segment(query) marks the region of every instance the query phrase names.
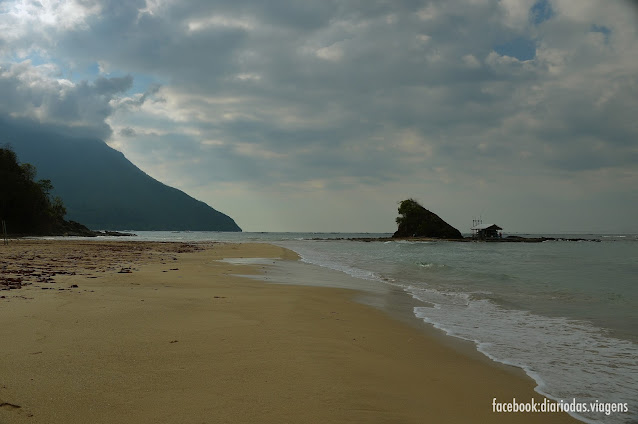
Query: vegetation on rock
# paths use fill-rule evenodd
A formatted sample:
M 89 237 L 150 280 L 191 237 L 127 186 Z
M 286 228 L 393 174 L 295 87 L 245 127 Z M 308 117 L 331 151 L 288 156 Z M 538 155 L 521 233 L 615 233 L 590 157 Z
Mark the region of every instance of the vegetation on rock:
M 421 206 L 416 200 L 411 199 L 400 201 L 398 211 L 400 216 L 395 219 L 399 227 L 392 237 L 422 237 L 452 239 L 462 239 L 463 237 L 460 231 L 448 224 L 437 215 Z
M 0 148 L 0 219 L 6 222 L 7 230 L 10 234 L 23 235 L 45 235 L 73 233 L 75 235 L 93 235 L 90 230 L 78 223 L 64 221 L 66 209 L 60 197 L 51 195 L 53 188 L 51 181 L 46 179 L 35 180 L 37 173 L 36 169 L 33 165 L 26 163 L 19 163 L 16 153 L 11 148 Z

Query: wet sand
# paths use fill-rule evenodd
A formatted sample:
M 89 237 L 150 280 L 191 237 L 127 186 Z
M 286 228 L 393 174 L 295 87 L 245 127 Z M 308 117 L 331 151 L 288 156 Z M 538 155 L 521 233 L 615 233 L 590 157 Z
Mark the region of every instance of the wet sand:
M 295 253 L 269 244 L 188 244 L 176 243 L 18 240 L 0 249 L 0 288 L 23 287 L 0 291 L 0 423 L 360 423 L 577 422 L 565 414 L 492 413 L 492 399 L 542 402 L 543 397 L 533 391 L 534 383 L 519 370 L 497 365 L 392 317 L 381 311 L 353 300 L 357 294 L 348 289 L 270 284 L 237 276 L 259 272 L 263 266 L 229 264 L 220 258 L 269 258 L 296 259 Z

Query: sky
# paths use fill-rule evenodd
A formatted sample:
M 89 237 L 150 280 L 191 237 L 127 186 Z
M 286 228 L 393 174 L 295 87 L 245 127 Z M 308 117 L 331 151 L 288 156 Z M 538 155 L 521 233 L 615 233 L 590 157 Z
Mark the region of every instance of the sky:
M 0 115 L 64 129 L 74 136 L 101 138 L 152 177 L 178 188 L 232 217 L 246 231 L 309 231 L 394 232 L 398 202 L 411 197 L 465 233 L 475 218 L 502 226 L 505 232 L 638 232 L 638 2 L 627 0 L 307 0 L 0 0 Z

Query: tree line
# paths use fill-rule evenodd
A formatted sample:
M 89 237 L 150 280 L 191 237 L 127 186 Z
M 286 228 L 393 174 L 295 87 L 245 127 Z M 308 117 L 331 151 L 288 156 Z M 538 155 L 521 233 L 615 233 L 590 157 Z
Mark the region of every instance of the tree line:
M 7 231 L 11 234 L 46 234 L 65 220 L 66 209 L 60 197 L 52 195 L 53 186 L 50 180 L 46 179 L 36 180 L 37 170 L 33 165 L 26 163 L 20 163 L 16 154 L 9 146 L 0 148 L 0 220 L 6 221 Z

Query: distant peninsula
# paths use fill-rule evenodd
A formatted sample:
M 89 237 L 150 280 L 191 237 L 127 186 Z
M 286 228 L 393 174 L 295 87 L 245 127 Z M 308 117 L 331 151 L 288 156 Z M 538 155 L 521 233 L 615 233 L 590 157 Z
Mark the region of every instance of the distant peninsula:
M 0 146 L 10 145 L 22 161 L 33 164 L 38 169 L 38 177 L 52 181 L 55 187 L 51 193 L 62 199 L 66 208 L 67 219 L 81 223 L 93 230 L 105 230 L 226 231 L 238 232 L 242 230 L 232 218 L 179 190 L 168 186 L 152 178 L 133 164 L 120 152 L 108 146 L 104 141 L 94 138 L 77 138 L 43 129 L 0 117 Z

